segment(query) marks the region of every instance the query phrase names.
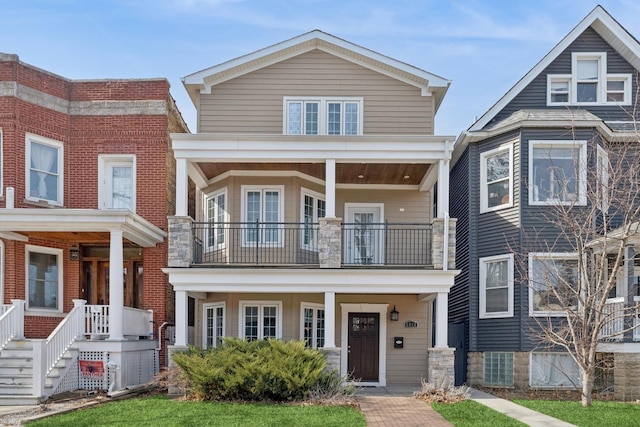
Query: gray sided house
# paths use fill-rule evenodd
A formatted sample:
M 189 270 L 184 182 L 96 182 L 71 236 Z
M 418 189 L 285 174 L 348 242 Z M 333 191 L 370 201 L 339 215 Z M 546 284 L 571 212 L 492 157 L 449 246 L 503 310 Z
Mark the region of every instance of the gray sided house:
M 535 270 L 539 263 L 570 263 L 571 256 L 558 240 L 559 231 L 542 219 L 542 213 L 555 203 L 586 205 L 587 168 L 596 168 L 598 143 L 620 141 L 633 136 L 627 130 L 634 123 L 628 112 L 636 105 L 637 77 L 640 64 L 640 44 L 599 5 L 582 21 L 527 74 L 456 141 L 450 176 L 451 216 L 457 218 L 456 267 L 461 270 L 449 295 L 449 344 L 455 347 L 456 382 L 482 386 L 526 388 L 558 388 L 567 386 L 567 376 L 577 375 L 577 368 L 567 354 L 542 350 L 535 337 L 536 317 L 554 319 L 561 307 L 542 301 L 520 272 Z M 635 382 L 625 372 L 640 361 L 640 338 L 636 331 L 623 334 L 601 350 L 614 362 L 613 378 L 617 398 L 636 399 L 640 391 L 640 379 Z M 629 274 L 618 282 L 611 304 L 628 305 L 638 300 L 637 287 L 632 284 L 640 274 L 640 269 L 630 247 L 627 261 Z M 557 173 L 562 173 L 565 179 L 561 184 Z M 553 254 L 547 251 L 553 242 Z

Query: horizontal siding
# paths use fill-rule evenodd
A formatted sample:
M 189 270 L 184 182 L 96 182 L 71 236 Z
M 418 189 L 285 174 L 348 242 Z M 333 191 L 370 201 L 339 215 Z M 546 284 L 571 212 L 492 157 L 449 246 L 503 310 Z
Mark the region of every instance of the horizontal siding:
M 212 87 L 212 94 L 201 94 L 198 132 L 225 132 L 281 134 L 283 126 L 283 96 L 355 96 L 364 98 L 363 112 L 364 116 L 363 126 L 365 134 L 433 134 L 433 100 L 431 96 L 422 96 L 419 88 L 318 50 L 314 50 L 252 72 Z
M 502 120 L 514 112 L 523 109 L 557 109 L 566 110 L 568 106 L 546 107 L 546 94 L 547 74 L 571 74 L 571 52 L 607 52 L 607 73 L 630 73 L 635 74 L 636 70 L 616 51 L 592 29 L 588 28 L 504 108 L 496 116 L 486 127 L 490 127 L 494 123 Z M 630 120 L 629 114 L 622 106 L 584 106 L 580 107 L 589 111 L 606 121 L 625 120 Z M 632 76 L 632 106 L 636 101 L 636 78 Z

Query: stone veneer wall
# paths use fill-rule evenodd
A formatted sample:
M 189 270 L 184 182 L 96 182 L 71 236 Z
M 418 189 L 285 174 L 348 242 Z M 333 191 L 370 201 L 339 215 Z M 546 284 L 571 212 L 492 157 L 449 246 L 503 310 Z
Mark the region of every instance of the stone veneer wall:
M 180 217 L 172 216 L 168 218 L 169 235 L 168 262 L 168 267 L 178 267 L 182 268 L 189 267 L 193 260 L 193 246 L 192 219 L 189 217 Z
M 340 352 L 341 348 L 339 347 L 333 348 L 324 348 L 320 350 L 325 356 L 327 360 L 325 371 L 331 371 L 335 369 L 338 372 L 340 372 L 341 364 L 341 356 Z
M 341 238 L 341 228 L 342 218 L 321 218 L 319 221 L 319 230 L 318 247 L 320 268 L 340 268 L 341 266 L 342 245 Z
M 432 222 L 432 263 L 435 269 L 443 269 L 444 231 L 444 218 L 435 218 Z M 455 269 L 456 241 L 456 224 L 457 220 L 453 218 L 449 220 L 448 245 L 448 269 Z
M 614 353 L 614 395 L 615 399 L 625 401 L 634 401 L 640 398 L 640 353 Z
M 451 348 L 441 349 L 430 348 L 428 351 L 428 381 L 432 384 L 438 385 L 443 384 L 454 384 L 454 355 L 455 349 Z

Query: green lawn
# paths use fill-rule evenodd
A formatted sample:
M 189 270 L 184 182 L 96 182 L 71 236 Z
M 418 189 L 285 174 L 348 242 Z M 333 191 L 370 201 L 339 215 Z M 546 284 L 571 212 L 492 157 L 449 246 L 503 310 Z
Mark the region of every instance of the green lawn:
M 453 404 L 437 403 L 433 403 L 432 407 L 449 421 L 457 427 L 522 427 L 526 425 L 472 400 L 466 400 Z
M 223 403 L 169 400 L 164 395 L 145 398 L 123 400 L 48 418 L 29 424 L 29 426 L 97 426 L 108 425 L 131 426 L 277 426 L 366 426 L 363 415 L 355 408 L 336 406 L 315 406 L 267 404 Z
M 591 406 L 584 409 L 579 401 L 559 401 L 537 400 L 526 400 L 514 399 L 513 401 L 518 404 L 576 425 L 580 427 L 599 427 L 606 426 L 621 427 L 640 426 L 640 405 L 636 404 L 616 402 L 593 401 Z

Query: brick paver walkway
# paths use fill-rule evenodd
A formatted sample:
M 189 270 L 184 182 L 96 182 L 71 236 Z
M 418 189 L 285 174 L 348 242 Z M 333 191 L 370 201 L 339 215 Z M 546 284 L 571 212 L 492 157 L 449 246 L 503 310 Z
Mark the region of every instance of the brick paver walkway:
M 358 399 L 362 413 L 365 417 L 368 427 L 421 427 L 425 426 L 434 427 L 450 427 L 453 425 L 447 421 L 426 402 L 412 397 L 380 396 L 359 396 Z

